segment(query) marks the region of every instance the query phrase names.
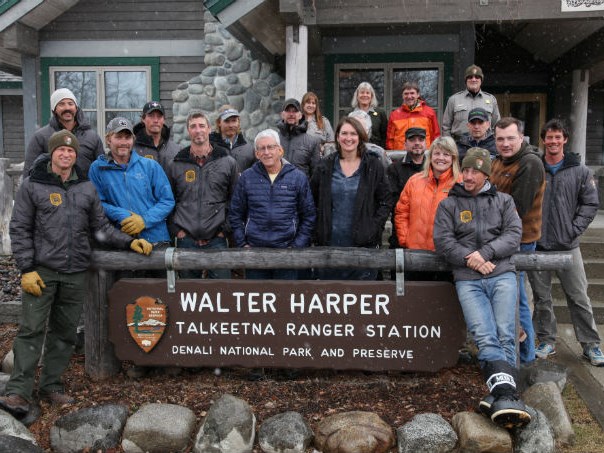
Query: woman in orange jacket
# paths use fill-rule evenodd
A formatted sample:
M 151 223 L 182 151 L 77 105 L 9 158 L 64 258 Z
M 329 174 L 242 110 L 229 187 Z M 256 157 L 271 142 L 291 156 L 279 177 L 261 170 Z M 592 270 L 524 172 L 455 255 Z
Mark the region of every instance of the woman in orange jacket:
M 456 182 L 461 182 L 457 147 L 452 137 L 439 137 L 432 142 L 425 160 L 423 170 L 410 178 L 404 188 L 396 205 L 394 219 L 395 229 L 400 247 L 412 249 L 418 249 L 434 251 L 433 232 L 434 220 L 439 202 L 447 197 L 450 190 Z

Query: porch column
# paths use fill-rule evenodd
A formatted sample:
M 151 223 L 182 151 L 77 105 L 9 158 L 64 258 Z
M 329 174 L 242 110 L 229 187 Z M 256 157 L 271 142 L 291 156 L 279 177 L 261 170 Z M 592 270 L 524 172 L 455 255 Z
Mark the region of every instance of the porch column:
M 21 55 L 22 67 L 23 108 L 24 132 L 25 148 L 28 144 L 36 130 L 40 125 L 38 118 L 38 109 L 39 101 L 37 80 L 39 76 L 38 71 L 38 58 L 33 56 Z M 50 112 L 43 112 L 42 119 L 42 124 L 46 123 L 50 116 Z
M 571 151 L 580 155 L 582 163 L 585 163 L 586 155 L 586 136 L 587 122 L 588 102 L 589 80 L 589 69 L 577 69 L 572 72 L 571 109 L 571 126 L 570 149 Z
M 285 93 L 285 98 L 295 98 L 300 100 L 305 92 L 306 94 L 308 83 L 307 84 L 308 73 L 307 69 L 308 63 L 308 33 L 306 25 L 286 25 L 286 70 Z

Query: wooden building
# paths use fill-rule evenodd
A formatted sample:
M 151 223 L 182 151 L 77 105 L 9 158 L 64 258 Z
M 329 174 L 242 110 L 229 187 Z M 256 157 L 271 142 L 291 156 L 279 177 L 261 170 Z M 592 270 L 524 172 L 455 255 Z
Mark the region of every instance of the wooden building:
M 463 87 L 463 70 L 476 62 L 485 71 L 484 89 L 498 96 L 502 113 L 518 116 L 526 122 L 528 137 L 537 144 L 539 127 L 550 117 L 557 116 L 570 120 L 573 132 L 571 150 L 582 152 L 590 166 L 604 166 L 604 7 L 599 0 L 319 0 L 8 0 L 0 0 L 0 70 L 23 79 L 21 83 L 0 80 L 1 156 L 19 160 L 19 150 L 38 126 L 46 124 L 50 115 L 49 96 L 57 84 L 67 83 L 74 89 L 87 116 L 102 135 L 107 118 L 118 113 L 137 121 L 144 101 L 158 98 L 167 108 L 167 123 L 171 123 L 172 92 L 180 85 L 199 75 L 204 67 L 204 12 L 206 8 L 258 57 L 273 64 L 286 78 L 286 96 L 300 97 L 308 88 L 319 93 L 326 116 L 335 121 L 350 108 L 350 98 L 358 82 L 368 79 L 378 91 L 381 106 L 389 110 L 401 104 L 400 88 L 405 79 L 419 80 L 428 101 L 441 116 L 448 97 Z M 22 130 L 9 125 L 22 114 Z M 16 140 L 6 130 L 22 134 L 22 141 Z

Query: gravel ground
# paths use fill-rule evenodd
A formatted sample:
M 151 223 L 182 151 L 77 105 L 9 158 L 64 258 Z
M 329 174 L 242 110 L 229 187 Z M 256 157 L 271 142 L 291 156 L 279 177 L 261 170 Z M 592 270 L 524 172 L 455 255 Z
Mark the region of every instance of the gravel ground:
M 0 303 L 9 302 L 20 300 L 21 296 L 20 279 L 20 271 L 15 267 L 15 262 L 12 256 L 0 255 Z

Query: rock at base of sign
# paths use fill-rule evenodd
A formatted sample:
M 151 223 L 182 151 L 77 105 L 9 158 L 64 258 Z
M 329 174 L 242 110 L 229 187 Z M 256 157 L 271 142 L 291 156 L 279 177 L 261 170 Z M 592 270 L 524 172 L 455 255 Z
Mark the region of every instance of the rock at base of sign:
M 456 444 L 458 439 L 457 435 L 453 429 L 443 417 L 437 414 L 429 413 L 415 415 L 412 420 L 401 427 L 397 429 L 398 445 L 398 453 L 444 453 L 452 451 Z
M 292 453 L 305 453 L 310 444 L 314 435 L 312 430 L 302 415 L 296 412 L 291 411 L 275 415 L 264 421 L 260 428 L 258 435 L 259 444 L 264 452 L 269 453 L 278 453 L 286 451 Z
M 338 414 L 328 417 L 319 424 L 315 438 L 315 447 L 324 453 L 384 453 L 390 450 L 395 444 L 395 438 L 391 427 L 382 420 L 377 414 L 360 411 L 352 411 Z

